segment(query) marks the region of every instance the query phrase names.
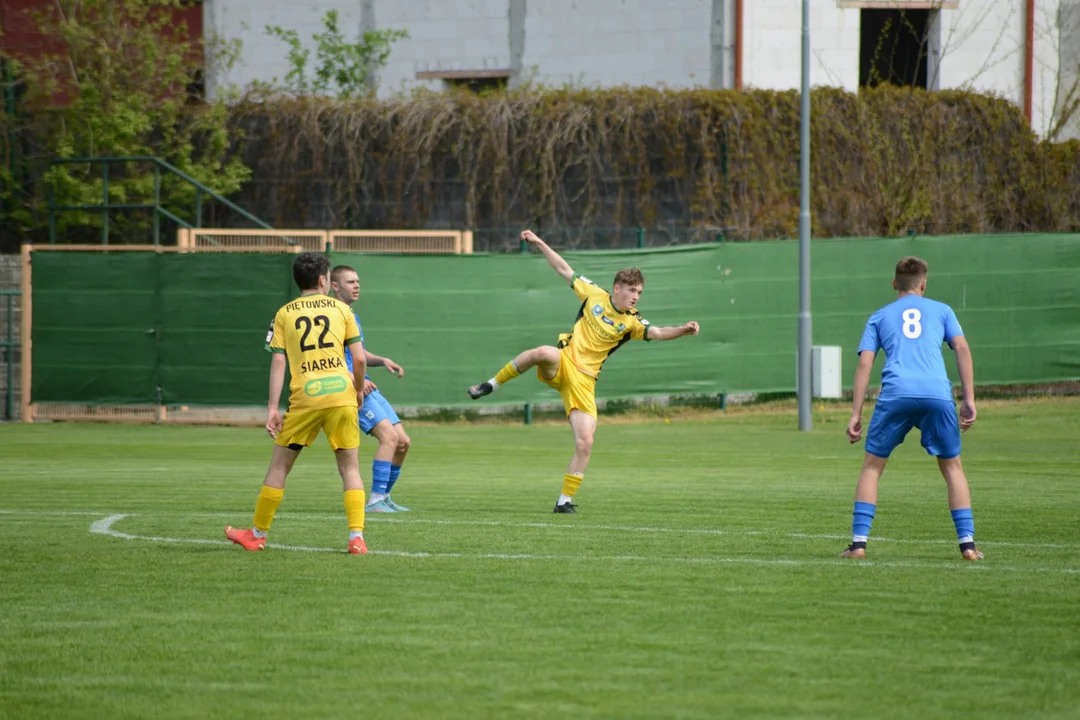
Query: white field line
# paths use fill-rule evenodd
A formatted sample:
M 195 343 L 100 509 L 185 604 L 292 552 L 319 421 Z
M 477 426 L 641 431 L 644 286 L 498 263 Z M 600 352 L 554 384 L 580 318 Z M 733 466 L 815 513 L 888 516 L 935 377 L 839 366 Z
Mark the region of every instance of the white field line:
M 447 558 L 521 560 L 632 562 L 650 562 L 698 564 L 741 564 L 795 566 L 837 566 L 948 569 L 960 569 L 976 571 L 996 570 L 1035 573 L 1051 573 L 1080 574 L 1080 569 L 1068 568 L 1021 567 L 958 563 L 878 562 L 873 561 L 839 562 L 835 559 L 801 560 L 776 558 L 702 557 L 670 557 L 627 555 L 605 556 L 581 555 L 478 553 L 442 553 L 410 552 L 390 550 L 373 550 L 369 554 L 418 558 Z M 114 514 L 91 523 L 89 532 L 126 540 L 138 540 L 155 542 L 230 545 L 229 541 L 198 538 L 179 538 L 139 535 L 120 532 L 112 525 L 132 515 Z M 281 545 L 268 543 L 267 548 L 289 551 L 345 553 L 344 549 L 338 548 Z
M 695 529 L 684 529 L 659 527 L 532 522 L 486 521 L 450 519 L 394 518 L 377 514 L 369 514 L 366 519 L 370 522 L 393 524 L 429 524 L 459 526 L 477 526 L 519 528 L 549 528 L 575 532 L 599 531 L 637 533 L 663 533 L 687 535 L 752 536 L 823 540 L 849 540 L 851 535 L 831 534 L 789 533 L 748 530 L 727 530 L 715 528 Z M 1039 543 L 978 540 L 979 547 L 1012 547 L 1034 549 L 1071 549 L 1080 550 L 1080 544 L 1058 543 Z M 110 514 L 110 511 L 48 511 L 0 509 L 0 516 L 85 516 L 98 517 Z M 133 512 L 124 516 L 236 519 L 238 513 L 186 513 L 182 514 Z M 871 537 L 873 543 L 881 542 L 907 544 L 955 544 L 955 540 L 937 539 L 885 538 L 875 535 Z M 332 515 L 293 513 L 277 513 L 276 519 L 288 519 L 344 521 L 344 515 Z

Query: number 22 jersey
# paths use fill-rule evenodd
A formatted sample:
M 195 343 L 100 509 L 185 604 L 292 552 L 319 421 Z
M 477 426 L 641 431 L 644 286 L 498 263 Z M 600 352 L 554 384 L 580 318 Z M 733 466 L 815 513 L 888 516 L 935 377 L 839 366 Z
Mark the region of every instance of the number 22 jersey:
M 281 307 L 277 312 L 267 338 L 266 350 L 286 354 L 291 375 L 290 384 L 289 412 L 302 412 L 340 406 L 358 407 L 357 395 L 352 376 L 344 361 L 345 347 L 362 341 L 351 307 L 333 298 L 317 294 L 303 295 Z

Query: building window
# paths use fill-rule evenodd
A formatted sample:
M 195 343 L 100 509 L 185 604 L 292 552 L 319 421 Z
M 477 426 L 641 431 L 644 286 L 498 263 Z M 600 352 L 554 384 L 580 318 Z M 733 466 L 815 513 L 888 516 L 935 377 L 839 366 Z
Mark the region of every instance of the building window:
M 510 69 L 496 69 L 492 70 L 458 70 L 446 71 L 442 70 L 417 72 L 415 77 L 419 80 L 442 80 L 445 88 L 463 88 L 478 93 L 490 92 L 504 90 L 507 86 L 511 73 Z

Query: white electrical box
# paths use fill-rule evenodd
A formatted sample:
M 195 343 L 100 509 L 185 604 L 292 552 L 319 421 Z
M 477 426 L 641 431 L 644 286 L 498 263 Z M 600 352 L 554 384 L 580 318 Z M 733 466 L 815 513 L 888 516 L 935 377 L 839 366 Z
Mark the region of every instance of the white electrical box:
M 841 380 L 842 348 L 838 346 L 813 346 L 812 351 L 811 371 L 812 381 L 812 396 L 820 398 L 842 398 Z
M 842 397 L 842 348 L 838 346 L 813 346 L 811 354 L 811 385 L 812 397 L 819 398 L 832 398 L 837 399 Z M 798 392 L 798 359 L 796 350 L 796 389 Z

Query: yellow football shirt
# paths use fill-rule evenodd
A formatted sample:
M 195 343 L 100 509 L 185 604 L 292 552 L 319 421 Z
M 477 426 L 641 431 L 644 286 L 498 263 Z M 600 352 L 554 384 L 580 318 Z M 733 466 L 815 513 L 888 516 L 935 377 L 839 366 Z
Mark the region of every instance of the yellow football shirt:
M 344 361 L 345 346 L 361 342 L 360 332 L 353 314 L 349 306 L 333 298 L 317 294 L 303 295 L 281 307 L 276 313 L 265 347 L 271 352 L 285 353 L 291 372 L 289 406 L 289 412 L 301 412 L 340 406 L 358 407 L 357 395 L 352 376 Z
M 631 339 L 648 340 L 649 323 L 635 310 L 620 312 L 614 308 L 610 294 L 587 278 L 576 274 L 572 279 L 571 287 L 582 302 L 571 332 L 559 336 L 558 346 L 578 369 L 589 376 L 596 378 L 607 358 L 616 350 Z

